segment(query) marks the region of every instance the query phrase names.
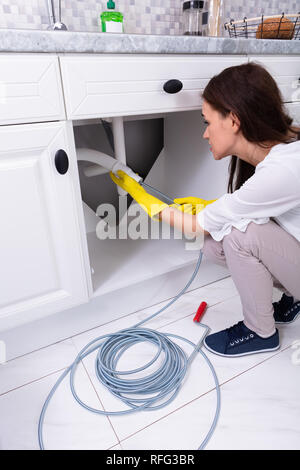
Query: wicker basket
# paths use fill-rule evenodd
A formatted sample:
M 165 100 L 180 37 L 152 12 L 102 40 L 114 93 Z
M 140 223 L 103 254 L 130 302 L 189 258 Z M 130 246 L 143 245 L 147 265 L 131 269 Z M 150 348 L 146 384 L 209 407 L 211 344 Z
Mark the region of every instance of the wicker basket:
M 225 31 L 228 31 L 230 37 L 235 38 L 245 38 L 268 39 L 300 39 L 300 12 L 295 14 L 285 14 L 283 13 L 279 15 L 267 16 L 261 15 L 260 17 L 250 18 L 245 17 L 243 20 L 231 21 L 224 24 Z

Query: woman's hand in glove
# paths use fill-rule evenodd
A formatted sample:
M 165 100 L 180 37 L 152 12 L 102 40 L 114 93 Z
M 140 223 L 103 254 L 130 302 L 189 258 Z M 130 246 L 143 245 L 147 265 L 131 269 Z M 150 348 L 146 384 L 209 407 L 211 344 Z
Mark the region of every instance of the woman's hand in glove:
M 206 200 L 201 198 L 193 197 L 185 197 L 183 198 L 178 198 L 174 199 L 174 204 L 169 207 L 173 207 L 178 209 L 185 213 L 188 213 L 193 215 L 197 214 L 201 211 L 208 205 L 216 201 L 218 199 L 210 200 Z
M 117 170 L 117 176 L 110 171 L 110 176 L 114 183 L 115 183 L 131 195 L 134 200 L 142 207 L 151 218 L 153 218 L 165 208 L 169 206 L 151 195 L 147 193 L 143 187 L 139 183 L 121 170 Z

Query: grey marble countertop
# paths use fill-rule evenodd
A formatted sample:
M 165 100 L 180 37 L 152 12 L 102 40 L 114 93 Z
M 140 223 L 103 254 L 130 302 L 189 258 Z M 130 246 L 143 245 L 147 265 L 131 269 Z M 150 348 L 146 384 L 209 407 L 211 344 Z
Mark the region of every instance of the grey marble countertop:
M 113 53 L 126 54 L 130 53 L 141 54 L 265 54 L 300 54 L 300 40 L 278 40 L 244 39 L 205 37 L 149 35 L 129 34 L 115 34 L 88 32 L 72 32 L 5 29 L 0 29 L 0 52 L 26 52 L 49 53 Z

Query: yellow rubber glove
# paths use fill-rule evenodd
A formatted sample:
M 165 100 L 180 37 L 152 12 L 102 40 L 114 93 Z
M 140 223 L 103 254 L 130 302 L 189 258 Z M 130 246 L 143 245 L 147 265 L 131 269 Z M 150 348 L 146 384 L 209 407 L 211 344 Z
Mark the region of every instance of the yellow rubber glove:
M 186 197 L 182 198 L 178 198 L 174 199 L 174 204 L 171 205 L 171 207 L 174 207 L 180 210 L 185 213 L 193 214 L 193 215 L 197 214 L 201 211 L 208 205 L 216 201 L 218 199 L 210 200 L 205 200 L 201 198 L 193 197 Z
M 147 193 L 143 187 L 136 181 L 124 172 L 121 170 L 117 170 L 117 177 L 114 173 L 110 172 L 110 176 L 114 183 L 118 185 L 132 196 L 132 197 L 145 211 L 151 218 L 155 218 L 155 216 L 165 208 L 169 206 L 151 195 Z

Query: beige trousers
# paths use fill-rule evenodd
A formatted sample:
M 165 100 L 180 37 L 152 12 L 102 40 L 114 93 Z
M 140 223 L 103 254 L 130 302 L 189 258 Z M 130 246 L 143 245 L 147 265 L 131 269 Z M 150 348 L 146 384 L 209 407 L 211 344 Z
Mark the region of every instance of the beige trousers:
M 300 299 L 300 242 L 282 228 L 272 220 L 265 224 L 250 223 L 244 233 L 235 228 L 219 242 L 215 241 L 210 235 L 206 236 L 204 242 L 203 252 L 206 257 L 216 263 L 228 268 L 240 296 L 242 305 L 245 325 L 261 336 L 266 337 L 272 335 L 275 331 L 272 302 L 273 286 L 277 287 L 282 291 L 298 300 Z

